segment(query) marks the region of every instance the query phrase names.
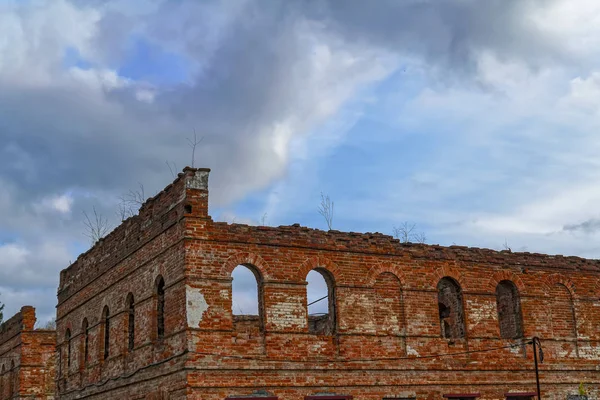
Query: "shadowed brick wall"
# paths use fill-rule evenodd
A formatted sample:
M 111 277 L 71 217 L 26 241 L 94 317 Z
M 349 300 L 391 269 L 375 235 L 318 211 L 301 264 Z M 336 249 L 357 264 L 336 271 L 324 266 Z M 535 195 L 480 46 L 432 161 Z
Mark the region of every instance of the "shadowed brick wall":
M 600 262 L 578 258 L 450 246 L 403 244 L 389 236 L 376 233 L 325 232 L 298 226 L 260 227 L 213 222 L 208 213 L 208 170 L 185 169 L 173 184 L 143 206 L 139 216 L 131 218 L 61 273 L 57 324 L 59 348 L 63 359 L 68 346 L 64 333 L 71 331 L 71 366 L 60 374 L 60 399 L 91 398 L 222 399 L 256 394 L 294 400 L 325 393 L 370 400 L 392 398 L 442 399 L 443 394 L 478 393 L 481 399 L 500 399 L 508 392 L 531 392 L 535 390 L 532 351 L 525 339 L 540 336 L 546 358 L 542 366 L 542 393 L 546 399 L 563 399 L 576 392 L 580 382 L 584 382 L 591 396 L 597 399 L 600 380 Z M 233 316 L 231 273 L 239 265 L 249 266 L 258 277 L 260 316 Z M 307 274 L 316 268 L 329 282 L 328 328 L 318 329 L 307 313 Z M 156 278 L 165 278 L 165 334 L 163 339 L 156 337 L 157 311 Z M 103 360 L 105 336 L 101 317 L 104 306 L 110 309 L 110 355 Z M 135 298 L 135 344 L 129 351 L 129 297 Z M 90 351 L 86 361 L 81 355 L 86 336 Z M 87 337 L 81 328 L 84 320 L 90 321 Z M 452 329 L 445 335 L 444 322 Z

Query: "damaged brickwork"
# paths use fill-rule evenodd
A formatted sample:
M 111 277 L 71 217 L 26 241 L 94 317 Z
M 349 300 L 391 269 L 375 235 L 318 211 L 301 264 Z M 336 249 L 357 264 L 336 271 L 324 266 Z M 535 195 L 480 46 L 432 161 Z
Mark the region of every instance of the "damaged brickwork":
M 295 400 L 311 398 L 372 400 L 387 398 L 443 399 L 458 394 L 475 394 L 482 399 L 502 399 L 506 394 L 535 392 L 533 354 L 525 339 L 539 335 L 546 355 L 542 367 L 542 392 L 545 399 L 566 399 L 583 381 L 591 397 L 597 398 L 600 381 L 600 262 L 578 258 L 450 246 L 403 244 L 389 236 L 376 233 L 348 233 L 310 229 L 298 225 L 271 227 L 213 222 L 208 213 L 208 170 L 186 168 L 170 186 L 143 205 L 138 216 L 132 217 L 61 272 L 57 312 L 60 399 L 191 399 L 214 400 L 252 397 Z M 259 315 L 235 315 L 232 309 L 232 272 L 239 264 L 248 267 L 257 276 Z M 308 315 L 307 275 L 312 269 L 322 274 L 328 286 L 328 313 L 318 316 Z
M 0 399 L 37 399 L 50 400 L 55 398 L 56 357 L 55 348 L 56 344 L 55 331 L 49 330 L 35 329 L 36 317 L 34 307 L 24 305 L 18 313 L 0 325 Z

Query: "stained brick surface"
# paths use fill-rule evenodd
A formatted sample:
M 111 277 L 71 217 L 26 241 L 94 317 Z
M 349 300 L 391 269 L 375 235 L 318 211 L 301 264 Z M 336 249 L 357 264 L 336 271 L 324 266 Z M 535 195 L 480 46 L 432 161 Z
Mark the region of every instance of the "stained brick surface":
M 532 351 L 524 338 L 504 339 L 501 330 L 523 331 L 523 338 L 541 337 L 546 361 L 541 365 L 542 393 L 547 399 L 565 399 L 567 394 L 575 394 L 581 381 L 596 399 L 600 382 L 600 262 L 586 259 L 450 246 L 403 244 L 386 235 L 318 231 L 298 226 L 260 227 L 213 222 L 208 213 L 207 170 L 186 169 L 169 187 L 145 204 L 140 211 L 61 273 L 57 313 L 58 347 L 62 361 L 59 382 L 60 398 L 202 399 L 209 400 L 260 393 L 293 400 L 321 393 L 352 395 L 354 399 L 410 398 L 437 399 L 448 393 L 479 393 L 482 399 L 501 399 L 508 392 L 531 392 L 535 390 Z M 239 264 L 250 266 L 259 275 L 260 317 L 233 317 L 231 309 L 231 272 Z M 306 275 L 313 269 L 321 269 L 331 280 L 330 329 L 312 330 L 307 310 Z M 165 330 L 163 339 L 158 338 L 156 281 L 160 275 L 165 281 Z M 107 360 L 103 359 L 104 344 L 102 310 L 106 305 L 110 310 L 110 351 Z M 129 351 L 129 297 L 135 298 L 135 344 Z M 64 355 L 69 347 L 64 336 L 71 329 L 71 364 L 65 371 Z M 84 318 L 88 320 L 89 359 L 82 357 L 86 334 L 82 329 Z M 513 282 L 515 293 L 498 290 L 499 282 Z M 455 327 L 452 335 L 443 335 L 443 318 Z M 450 311 L 442 315 L 440 302 Z M 490 350 L 511 345 L 517 347 Z
M 55 344 L 55 331 L 35 329 L 36 316 L 34 307 L 24 306 L 20 311 L 0 326 L 0 399 L 40 399 L 49 400 L 55 398 Z

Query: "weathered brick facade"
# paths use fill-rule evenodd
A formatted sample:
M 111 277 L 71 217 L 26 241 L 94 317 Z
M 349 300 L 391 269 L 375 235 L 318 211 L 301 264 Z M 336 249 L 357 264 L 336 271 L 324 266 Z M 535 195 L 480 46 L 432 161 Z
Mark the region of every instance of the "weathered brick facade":
M 532 336 L 540 336 L 546 359 L 541 365 L 542 397 L 563 400 L 584 382 L 591 398 L 597 398 L 600 382 L 600 262 L 578 258 L 458 247 L 405 244 L 383 234 L 327 232 L 297 226 L 259 227 L 215 222 L 208 216 L 208 170 L 188 168 L 167 188 L 142 206 L 139 216 L 132 217 L 61 273 L 57 313 L 57 331 L 60 356 L 58 387 L 60 399 L 221 399 L 251 395 L 294 400 L 327 393 L 319 399 L 397 399 L 401 398 L 440 399 L 463 394 L 486 399 L 503 399 L 508 392 L 535 392 L 532 348 L 526 343 Z M 237 265 L 247 265 L 258 277 L 259 315 L 238 317 L 232 314 L 232 272 Z M 306 277 L 315 268 L 329 284 L 329 314 L 308 316 Z
M 34 307 L 24 306 L 21 311 L 0 325 L 0 399 L 40 399 L 49 400 L 55 398 L 55 348 L 56 344 L 54 331 L 35 329 L 36 316 Z

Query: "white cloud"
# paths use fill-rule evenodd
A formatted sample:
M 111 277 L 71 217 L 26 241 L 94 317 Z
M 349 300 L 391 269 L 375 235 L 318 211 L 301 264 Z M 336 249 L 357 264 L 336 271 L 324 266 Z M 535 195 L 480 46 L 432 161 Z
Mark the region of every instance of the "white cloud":
M 299 204 L 314 214 L 318 198 L 319 161 L 347 140 L 346 133 L 362 117 L 365 104 L 385 111 L 376 116 L 397 135 L 417 132 L 432 141 L 450 138 L 411 171 L 401 161 L 383 171 L 376 170 L 362 183 L 372 196 L 335 204 L 341 217 L 385 220 L 419 219 L 436 230 L 430 235 L 473 244 L 502 242 L 505 235 L 544 249 L 562 239 L 564 252 L 588 254 L 594 249 L 577 245 L 561 227 L 597 217 L 600 139 L 599 132 L 600 67 L 594 58 L 600 37 L 600 6 L 594 1 L 556 1 L 544 6 L 534 1 L 378 2 L 365 14 L 363 2 L 309 4 L 286 2 L 279 8 L 252 1 L 217 3 L 150 1 L 130 2 L 118 0 L 97 2 L 56 0 L 0 3 L 0 151 L 3 165 L 0 169 L 0 225 L 11 240 L 0 248 L 0 275 L 12 300 L 20 301 L 35 288 L 54 286 L 60 268 L 75 256 L 68 247 L 84 241 L 77 215 L 94 204 L 113 219 L 114 197 L 143 181 L 149 196 L 171 178 L 164 160 L 175 162 L 180 169 L 190 159 L 185 139 L 195 127 L 204 137 L 196 162 L 212 167 L 211 200 L 214 205 L 228 205 L 262 189 L 271 188 L 265 211 L 270 221 L 279 221 L 289 215 L 301 216 Z M 121 65 L 135 55 L 132 36 L 185 63 L 185 83 L 158 85 L 119 75 Z M 409 73 L 396 76 L 395 81 L 413 80 L 414 97 L 401 90 L 383 100 L 372 88 L 398 71 L 399 65 L 408 65 Z M 89 66 L 64 66 L 66 50 L 74 49 Z M 37 304 L 53 304 L 55 295 L 45 295 Z M 365 143 L 381 133 L 363 133 Z M 399 145 L 388 137 L 378 138 L 392 146 Z M 257 215 L 238 222 L 261 218 Z
M 50 211 L 57 212 L 63 214 L 70 214 L 74 199 L 71 195 L 67 193 L 68 194 L 56 195 L 44 198 L 39 203 L 34 206 L 39 212 Z

